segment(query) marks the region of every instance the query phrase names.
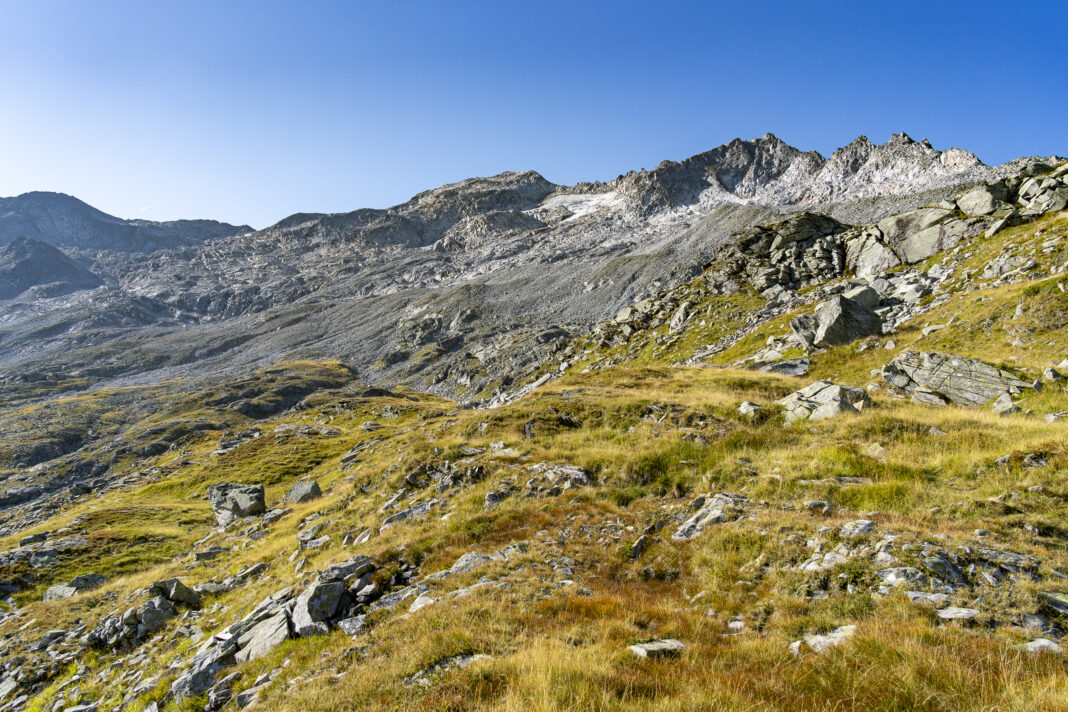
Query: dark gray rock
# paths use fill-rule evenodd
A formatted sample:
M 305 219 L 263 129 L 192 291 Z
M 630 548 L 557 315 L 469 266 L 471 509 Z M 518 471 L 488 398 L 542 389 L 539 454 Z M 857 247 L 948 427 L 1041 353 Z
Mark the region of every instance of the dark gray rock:
M 177 578 L 170 578 L 153 583 L 149 588 L 150 594 L 161 596 L 173 603 L 195 608 L 199 607 L 201 603 L 200 595 L 185 585 Z
M 263 485 L 248 485 L 228 483 L 221 483 L 209 486 L 207 493 L 219 525 L 224 526 L 237 519 L 262 514 L 266 511 L 264 489 Z

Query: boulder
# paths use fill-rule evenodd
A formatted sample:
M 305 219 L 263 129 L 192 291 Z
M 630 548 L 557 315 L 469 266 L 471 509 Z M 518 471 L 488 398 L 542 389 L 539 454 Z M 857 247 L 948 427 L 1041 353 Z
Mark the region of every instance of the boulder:
M 883 365 L 882 376 L 890 384 L 915 396 L 918 391 L 923 396 L 916 399 L 925 402 L 932 402 L 940 397 L 960 406 L 975 407 L 982 406 L 1003 394 L 1018 395 L 1032 386 L 1011 373 L 980 361 L 950 354 L 909 351 Z
M 889 217 L 879 222 L 877 226 L 883 235 L 884 241 L 903 262 L 911 264 L 922 261 L 939 252 L 953 247 L 963 238 L 972 234 L 975 230 L 974 221 L 961 220 L 956 218 L 952 209 L 938 208 L 921 208 Z
M 301 503 L 313 500 L 322 496 L 322 492 L 317 482 L 312 481 L 310 482 L 296 482 L 282 500 L 285 502 L 290 503 Z
M 845 291 L 841 296 L 868 309 L 873 310 L 879 306 L 881 301 L 881 297 L 878 291 L 871 286 L 863 285 Z
M 337 612 L 341 602 L 342 596 L 346 594 L 347 586 L 342 580 L 332 582 L 317 582 L 308 587 L 295 601 L 292 613 L 292 621 L 294 633 L 301 637 L 328 632 L 327 623 Z
M 1063 652 L 1062 646 L 1055 642 L 1046 638 L 1038 638 L 1029 642 L 1015 646 L 1018 649 L 1031 653 L 1048 653 L 1059 654 Z
M 206 492 L 213 509 L 219 525 L 224 526 L 237 519 L 262 514 L 266 511 L 264 485 L 248 485 L 228 483 L 221 483 L 210 486 Z
M 178 578 L 170 578 L 153 583 L 148 589 L 152 595 L 162 596 L 171 602 L 184 605 L 188 607 L 199 608 L 201 601 L 199 594 L 194 591 L 181 582 Z
M 874 311 L 860 303 L 839 295 L 818 304 L 811 316 L 805 315 L 791 319 L 790 326 L 794 334 L 806 349 L 827 348 L 848 343 L 866 336 L 882 333 L 882 321 Z M 866 292 L 862 298 L 868 299 Z
M 857 413 L 871 405 L 871 400 L 865 390 L 836 384 L 827 380 L 820 380 L 777 401 L 786 411 L 786 422 L 790 423 L 801 419 L 818 420 L 833 417 L 842 413 Z
M 56 600 L 73 596 L 79 593 L 97 588 L 105 584 L 109 580 L 104 576 L 99 574 L 91 573 L 77 576 L 66 583 L 60 583 L 50 586 L 46 591 L 43 597 L 44 601 Z
M 1007 194 L 1003 184 L 996 184 L 992 186 L 977 187 L 957 197 L 956 204 L 962 212 L 968 215 L 986 216 L 999 212 L 1006 214 L 1013 209 L 1008 203 L 1004 202 Z
M 762 408 L 759 404 L 754 403 L 750 401 L 745 401 L 739 406 L 738 411 L 741 415 L 752 416 L 761 412 Z

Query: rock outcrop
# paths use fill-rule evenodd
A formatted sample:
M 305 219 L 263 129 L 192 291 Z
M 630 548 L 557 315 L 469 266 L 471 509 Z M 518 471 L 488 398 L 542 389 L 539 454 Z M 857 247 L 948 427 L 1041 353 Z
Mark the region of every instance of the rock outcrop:
M 951 403 L 962 406 L 973 407 L 981 406 L 1004 394 L 1018 395 L 1032 386 L 1013 374 L 977 360 L 949 354 L 909 351 L 883 365 L 882 376 L 890 385 L 910 395 L 917 401 L 940 405 Z

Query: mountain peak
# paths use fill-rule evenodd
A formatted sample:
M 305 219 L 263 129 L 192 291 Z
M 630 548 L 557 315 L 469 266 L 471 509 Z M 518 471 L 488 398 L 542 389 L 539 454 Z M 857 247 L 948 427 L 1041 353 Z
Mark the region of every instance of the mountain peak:
M 235 226 L 211 220 L 180 220 L 163 223 L 141 220 L 126 220 L 107 214 L 68 194 L 44 191 L 33 191 L 9 198 L 0 198 L 0 246 L 22 235 L 54 246 L 87 251 L 105 250 L 127 252 L 145 252 L 200 243 L 204 240 L 235 235 L 251 231 L 248 226 Z

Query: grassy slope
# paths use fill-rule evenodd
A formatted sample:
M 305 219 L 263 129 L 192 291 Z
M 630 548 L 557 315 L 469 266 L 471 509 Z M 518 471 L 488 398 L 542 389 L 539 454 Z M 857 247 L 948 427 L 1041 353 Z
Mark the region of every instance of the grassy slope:
M 94 570 L 115 577 L 105 588 L 61 602 L 35 602 L 43 585 L 21 596 L 21 614 L 0 626 L 0 636 L 24 627 L 31 640 L 49 629 L 89 625 L 144 598 L 144 585 L 175 574 L 192 583 L 224 577 L 253 562 L 270 561 L 268 574 L 208 601 L 195 623 L 208 634 L 239 618 L 265 596 L 287 585 L 307 585 L 315 569 L 356 554 L 369 554 L 388 572 L 400 559 L 419 566 L 424 574 L 448 567 L 464 551 L 490 552 L 515 541 L 529 544 L 519 561 L 494 564 L 449 581 L 449 590 L 499 576 L 511 585 L 436 603 L 412 615 L 376 613 L 371 634 L 354 640 L 341 633 L 285 643 L 265 658 L 240 666 L 239 691 L 267 671 L 277 671 L 260 707 L 275 710 L 423 709 L 490 710 L 1062 710 L 1068 707 L 1068 666 L 1059 655 L 1030 656 L 1011 647 L 1034 637 L 1006 623 L 1039 608 L 1036 590 L 1068 590 L 1054 570 L 1068 571 L 1065 426 L 1035 417 L 998 418 L 986 409 L 933 409 L 877 396 L 876 407 L 858 416 L 785 427 L 771 401 L 820 376 L 862 386 L 892 353 L 850 345 L 815 355 L 811 375 L 802 380 L 732 369 L 667 367 L 685 353 L 654 353 L 655 341 L 644 341 L 633 364 L 584 373 L 582 364 L 528 398 L 492 412 L 456 411 L 448 401 L 422 396 L 341 400 L 325 396 L 312 407 L 258 423 L 265 436 L 216 457 L 218 433 L 208 433 L 146 463 L 167 473 L 166 478 L 84 501 L 38 528 L 86 528 L 93 547 L 55 571 L 55 580 Z M 900 595 L 873 598 L 874 566 L 857 560 L 817 574 L 796 571 L 811 538 L 835 544 L 834 525 L 863 515 L 878 522 L 872 543 L 885 533 L 898 534 L 896 555 L 912 564 L 923 542 L 953 550 L 975 543 L 974 528 L 989 529 L 987 544 L 1040 557 L 1039 580 L 980 590 L 982 615 L 975 625 L 944 624 Z M 1057 277 L 965 293 L 894 335 L 897 346 L 951 351 L 1004 363 L 1031 375 L 1068 355 L 1068 339 L 1057 315 L 1063 303 Z M 207 540 L 233 550 L 208 564 L 175 556 L 212 531 L 213 519 L 202 492 L 214 481 L 264 482 L 270 505 L 300 478 L 316 478 L 327 496 L 299 506 L 257 539 L 234 527 Z M 396 525 L 358 546 L 342 546 L 343 535 L 382 523 L 381 506 L 414 467 L 443 459 L 484 465 L 486 478 L 448 497 L 427 519 Z M 671 542 L 669 523 L 640 560 L 628 561 L 629 545 L 649 524 L 681 514 L 694 492 L 741 492 L 754 502 L 751 519 L 713 527 L 690 543 Z M 483 496 L 503 478 L 523 483 L 528 465 L 542 461 L 579 464 L 596 476 L 598 485 L 548 499 L 513 497 L 486 511 Z M 193 643 L 177 633 L 180 619 L 143 647 L 146 677 L 159 673 L 161 682 L 132 709 L 159 697 Z M 825 654 L 791 657 L 786 646 L 804 634 L 850 623 L 859 626 L 854 640 Z M 115 700 L 123 690 L 108 669 L 117 656 L 93 653 L 81 689 L 87 697 Z M 625 646 L 656 637 L 676 637 L 688 645 L 680 660 L 637 663 Z M 428 687 L 404 684 L 404 678 L 445 657 L 484 652 L 493 658 L 438 677 Z M 330 545 L 307 553 L 308 563 L 299 573 L 288 561 L 297 531 L 308 521 L 324 522 Z M 1068 392 L 1055 385 L 1027 404 L 1038 413 L 1068 410 Z M 328 425 L 341 435 L 275 437 L 276 425 Z M 715 358 L 725 365 L 754 351 L 779 322 Z M 461 446 L 488 447 L 497 440 L 518 451 L 517 457 L 460 454 Z M 339 460 L 357 441 L 382 440 L 345 466 Z M 743 399 L 765 404 L 765 414 L 749 420 L 735 411 Z M 836 476 L 870 477 L 866 487 L 812 483 Z M 685 333 L 678 343 L 697 349 L 717 334 Z M 1009 233 L 1025 250 L 1042 224 Z M 958 323 L 924 338 L 919 329 L 957 315 Z M 563 584 L 551 564 L 569 560 L 575 584 Z M 815 498 L 832 503 L 830 515 L 810 513 L 802 503 Z M 1021 460 L 1029 452 L 1044 452 L 1049 464 L 1027 470 Z M 52 707 L 55 690 L 34 701 L 40 710 Z M 746 618 L 739 634 L 726 625 L 737 614 Z M 993 242 L 966 258 L 980 264 Z M 1012 453 L 1010 468 L 996 467 L 994 459 Z M 578 428 L 562 425 L 561 413 L 581 421 Z M 191 400 L 169 415 L 196 411 Z M 867 453 L 874 443 L 886 449 L 877 459 Z M 535 437 L 525 438 L 524 424 L 534 420 Z M 384 427 L 371 433 L 362 427 L 370 419 Z M 27 654 L 9 645 L 0 657 Z

